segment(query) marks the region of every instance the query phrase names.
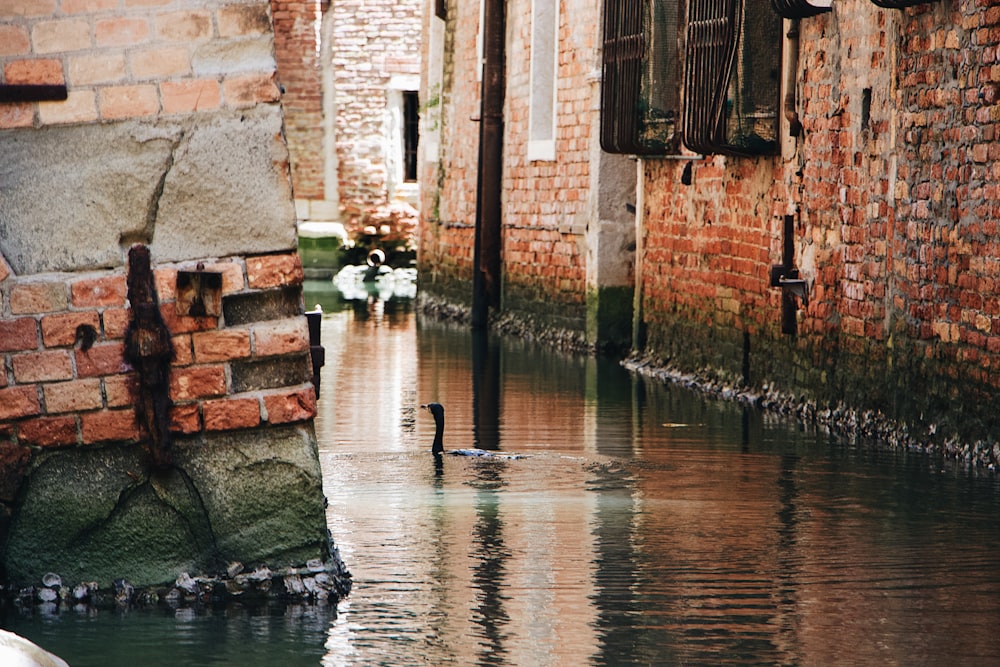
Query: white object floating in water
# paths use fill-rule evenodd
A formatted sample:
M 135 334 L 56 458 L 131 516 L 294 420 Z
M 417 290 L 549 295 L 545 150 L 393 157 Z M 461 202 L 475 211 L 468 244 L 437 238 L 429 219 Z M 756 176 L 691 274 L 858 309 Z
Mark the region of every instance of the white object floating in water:
M 346 300 L 365 300 L 371 297 L 376 297 L 385 302 L 394 297 L 411 299 L 416 297 L 417 287 L 417 274 L 415 268 L 409 267 L 392 269 L 389 265 L 380 264 L 373 281 L 365 282 L 365 275 L 370 267 L 362 265 L 345 266 L 333 277 L 333 282 Z
M 7 667 L 70 667 L 64 660 L 46 651 L 32 642 L 14 633 L 0 629 L 0 665 Z

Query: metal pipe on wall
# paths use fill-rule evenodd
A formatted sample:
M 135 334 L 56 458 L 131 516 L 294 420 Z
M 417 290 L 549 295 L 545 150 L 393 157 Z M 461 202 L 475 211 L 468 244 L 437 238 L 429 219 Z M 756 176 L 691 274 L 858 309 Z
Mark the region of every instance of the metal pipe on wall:
M 501 231 L 502 213 L 501 204 L 503 165 L 505 73 L 505 0 L 484 0 L 483 47 L 483 68 L 480 123 L 480 135 L 473 270 L 472 328 L 485 328 L 488 323 L 489 307 L 497 308 L 500 304 L 502 235 Z

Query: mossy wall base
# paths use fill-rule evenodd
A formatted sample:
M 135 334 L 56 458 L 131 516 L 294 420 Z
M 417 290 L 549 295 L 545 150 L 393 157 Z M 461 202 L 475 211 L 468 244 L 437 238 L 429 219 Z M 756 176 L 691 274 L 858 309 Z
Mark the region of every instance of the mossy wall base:
M 647 344 L 640 354 L 683 372 L 698 373 L 726 382 L 759 390 L 763 387 L 825 407 L 842 406 L 878 414 L 914 435 L 919 434 L 930 441 L 994 442 L 1000 432 L 1000 406 L 989 386 L 983 384 L 971 366 L 966 374 L 955 374 L 947 370 L 955 368 L 954 360 L 946 358 L 946 347 L 939 343 L 909 340 L 901 330 L 886 342 L 845 335 L 827 337 L 785 336 L 775 330 L 756 335 L 732 328 L 700 323 L 660 314 L 655 320 L 647 321 Z
M 39 456 L 25 477 L 11 520 L 2 562 L 9 582 L 36 585 L 47 572 L 57 572 L 65 582 L 95 581 L 103 588 L 122 577 L 138 588 L 173 582 L 180 573 L 223 573 L 231 562 L 277 569 L 300 566 L 313 559 L 327 560 L 331 552 L 315 436 L 310 425 L 231 432 L 176 440 L 174 447 L 174 465 L 164 471 L 148 472 L 145 453 L 140 445 L 110 445 L 58 450 Z

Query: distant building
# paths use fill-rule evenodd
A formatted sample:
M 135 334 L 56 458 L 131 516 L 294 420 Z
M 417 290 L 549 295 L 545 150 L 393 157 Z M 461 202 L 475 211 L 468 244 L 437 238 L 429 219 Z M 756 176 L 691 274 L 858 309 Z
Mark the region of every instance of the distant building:
M 419 194 L 417 182 L 417 160 L 420 101 L 419 96 L 421 8 L 420 0 L 394 0 L 284 3 L 272 0 L 278 68 L 292 168 L 292 180 L 300 232 L 305 236 L 340 234 L 351 243 L 371 237 L 382 243 L 410 242 L 415 232 Z

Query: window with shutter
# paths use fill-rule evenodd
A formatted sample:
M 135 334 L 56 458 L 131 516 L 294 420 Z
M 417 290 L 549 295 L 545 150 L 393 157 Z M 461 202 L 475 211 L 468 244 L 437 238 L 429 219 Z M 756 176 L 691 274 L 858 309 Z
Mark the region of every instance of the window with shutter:
M 642 155 L 663 155 L 677 153 L 679 144 L 676 128 L 679 107 L 679 66 L 678 37 L 679 3 L 654 0 L 605 0 L 603 19 L 603 36 L 601 123 L 601 145 L 606 152 Z
M 773 12 L 767 0 L 689 0 L 684 69 L 683 142 L 689 149 L 706 154 L 723 153 L 742 155 L 774 154 L 779 148 L 778 136 L 780 97 L 781 40 L 781 18 Z
M 771 154 L 777 151 L 780 102 L 781 19 L 766 0 L 690 0 L 682 7 L 679 0 L 605 0 L 602 73 L 601 146 L 607 152 L 650 156 L 676 154 L 681 140 L 688 149 L 705 154 L 724 153 L 743 155 Z

